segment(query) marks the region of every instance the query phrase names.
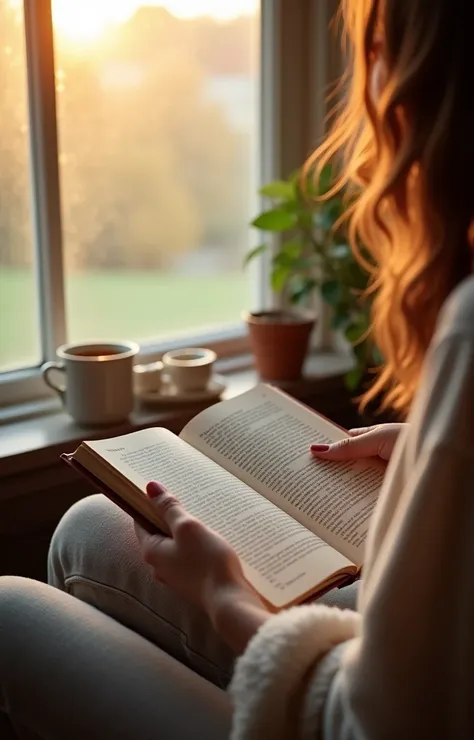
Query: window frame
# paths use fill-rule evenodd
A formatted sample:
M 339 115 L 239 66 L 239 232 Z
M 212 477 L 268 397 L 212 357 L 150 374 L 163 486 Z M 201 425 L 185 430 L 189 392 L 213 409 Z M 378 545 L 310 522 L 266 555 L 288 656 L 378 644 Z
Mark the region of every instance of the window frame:
M 260 177 L 263 182 L 282 176 L 301 165 L 323 130 L 326 113 L 325 96 L 328 82 L 329 58 L 327 22 L 335 0 L 280 0 L 261 0 L 260 159 Z M 36 273 L 39 299 L 38 312 L 42 362 L 55 359 L 57 347 L 66 341 L 66 319 L 56 104 L 54 46 L 51 0 L 39 3 L 23 1 L 25 29 L 29 111 L 30 157 Z M 244 324 L 236 324 L 213 333 L 205 332 L 142 344 L 142 360 L 156 359 L 165 351 L 178 346 L 204 344 L 217 350 L 220 357 L 246 354 L 251 350 Z M 0 373 L 0 408 L 50 399 L 55 394 L 43 383 L 40 366 Z M 263 308 L 278 307 L 281 301 L 269 288 L 270 256 L 263 256 L 249 268 L 253 307 Z M 317 344 L 327 346 L 327 336 L 323 342 L 319 337 Z

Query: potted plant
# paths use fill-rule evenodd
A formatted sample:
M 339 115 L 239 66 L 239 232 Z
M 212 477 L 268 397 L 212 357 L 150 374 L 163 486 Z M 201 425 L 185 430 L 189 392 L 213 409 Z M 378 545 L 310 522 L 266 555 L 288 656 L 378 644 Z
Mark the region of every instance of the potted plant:
M 313 169 L 303 174 L 300 170 L 286 180 L 276 181 L 264 186 L 259 192 L 271 202 L 271 207 L 259 214 L 251 224 L 269 237 L 277 235 L 279 240 L 269 239 L 249 252 L 245 260 L 246 264 L 271 249 L 271 288 L 282 296 L 282 305 L 289 307 L 281 311 L 248 313 L 246 317 L 257 367 L 262 377 L 269 380 L 292 380 L 300 375 L 308 347 L 309 337 L 316 318 L 310 313 L 311 299 L 317 290 L 332 310 L 332 329 L 342 332 L 354 350 L 354 368 L 346 375 L 346 383 L 351 390 L 357 389 L 374 360 L 375 349 L 369 337 L 370 317 L 370 299 L 363 296 L 368 284 L 368 274 L 356 260 L 348 243 L 346 223 L 342 217 L 348 205 L 345 192 L 328 196 L 333 182 L 333 171 L 331 165 L 326 165 L 317 178 Z

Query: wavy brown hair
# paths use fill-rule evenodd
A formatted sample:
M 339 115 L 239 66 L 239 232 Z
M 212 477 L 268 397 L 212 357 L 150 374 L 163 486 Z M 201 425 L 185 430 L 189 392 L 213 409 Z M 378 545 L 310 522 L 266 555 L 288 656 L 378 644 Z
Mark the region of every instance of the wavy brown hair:
M 339 107 L 330 135 L 307 164 L 320 166 L 343 153 L 343 176 L 332 192 L 346 185 L 356 191 L 355 203 L 350 210 L 350 240 L 356 256 L 371 273 L 373 335 L 385 361 L 363 402 L 368 402 L 383 393 L 383 407 L 390 407 L 404 414 L 408 410 L 418 384 L 421 368 L 442 304 L 456 285 L 472 271 L 469 231 L 474 214 L 474 86 L 472 80 L 472 27 L 464 0 L 342 0 L 342 11 L 349 62 L 342 85 L 347 91 L 343 105 Z M 382 93 L 376 102 L 370 94 L 369 83 L 375 37 L 381 36 L 386 75 Z M 367 260 L 360 245 L 371 255 Z

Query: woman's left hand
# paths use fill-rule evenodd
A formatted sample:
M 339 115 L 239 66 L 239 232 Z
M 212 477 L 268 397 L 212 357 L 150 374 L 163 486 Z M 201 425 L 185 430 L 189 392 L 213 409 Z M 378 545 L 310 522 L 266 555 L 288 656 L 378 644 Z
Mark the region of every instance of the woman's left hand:
M 256 607 L 264 608 L 256 593 L 245 579 L 240 562 L 233 548 L 220 536 L 193 517 L 158 483 L 152 481 L 147 488 L 148 496 L 156 508 L 158 516 L 167 526 L 170 532 L 170 536 L 148 533 L 135 522 L 135 530 L 144 559 L 152 567 L 155 579 L 165 584 L 177 592 L 186 600 L 203 609 L 215 624 L 221 611 L 229 608 L 229 602 L 249 603 Z

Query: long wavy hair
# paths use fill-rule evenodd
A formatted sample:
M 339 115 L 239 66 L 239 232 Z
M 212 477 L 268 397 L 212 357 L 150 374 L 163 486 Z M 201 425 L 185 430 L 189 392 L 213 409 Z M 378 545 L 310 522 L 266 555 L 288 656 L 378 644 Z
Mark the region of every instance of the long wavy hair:
M 474 93 L 472 66 L 473 42 L 467 3 L 462 0 L 341 0 L 348 62 L 342 86 L 346 91 L 343 104 L 339 107 L 329 136 L 307 164 L 321 166 L 343 153 L 343 174 L 332 193 L 347 185 L 356 199 L 350 210 L 349 232 L 352 247 L 359 261 L 370 271 L 373 296 L 372 325 L 374 339 L 385 361 L 364 399 L 365 403 L 383 394 L 383 406 L 406 414 L 416 391 L 425 354 L 432 337 L 441 306 L 454 287 L 472 271 L 472 225 L 474 214 Z M 381 95 L 374 101 L 369 88 L 375 42 L 381 37 L 386 74 Z

